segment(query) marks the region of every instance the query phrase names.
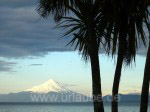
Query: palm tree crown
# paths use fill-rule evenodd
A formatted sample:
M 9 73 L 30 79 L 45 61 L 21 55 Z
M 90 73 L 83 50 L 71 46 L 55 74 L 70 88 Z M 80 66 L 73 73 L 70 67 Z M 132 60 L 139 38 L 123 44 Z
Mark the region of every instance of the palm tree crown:
M 118 0 L 120 1 L 115 0 L 111 0 L 111 3 L 109 0 L 105 0 L 103 11 L 102 11 L 107 19 L 108 25 L 107 29 L 106 27 L 106 32 L 110 33 L 111 31 L 113 37 L 112 50 L 112 54 L 114 55 L 116 50 L 118 41 L 119 41 L 118 38 L 124 39 L 125 52 L 124 59 L 127 64 L 129 64 L 134 58 L 135 60 L 136 50 L 142 41 L 145 47 L 146 45 L 146 41 L 145 28 L 147 27 L 148 29 L 149 25 L 149 21 L 148 14 L 149 16 L 149 11 L 147 7 L 148 3 L 148 0 Z M 120 37 L 121 29 L 123 26 L 124 34 L 122 35 L 126 35 L 124 37 Z M 144 27 L 144 26 L 146 23 L 146 27 Z
M 71 44 L 72 46 L 75 42 L 75 49 L 79 48 L 77 49 L 80 51 L 86 61 L 89 57 L 90 49 L 90 44 L 94 39 L 90 39 L 93 38 L 95 38 L 98 48 L 100 48 L 100 43 L 104 44 L 105 41 L 109 41 L 106 38 L 104 31 L 106 24 L 106 22 L 104 22 L 105 19 L 101 13 L 100 1 L 98 0 L 78 0 L 80 1 L 72 0 L 61 0 L 63 1 L 57 0 L 40 0 L 40 4 L 38 8 L 38 10 L 39 14 L 43 17 L 47 17 L 51 14 L 52 15 L 54 15 L 54 20 L 59 23 L 56 27 L 69 29 L 65 34 L 65 36 L 71 34 L 75 35 L 74 36 L 74 38 L 70 41 L 68 45 Z M 93 37 L 89 35 L 90 29 L 93 29 L 93 31 L 95 36 Z M 103 42 L 101 37 L 104 37 Z M 72 16 L 68 15 L 71 14 L 72 14 Z

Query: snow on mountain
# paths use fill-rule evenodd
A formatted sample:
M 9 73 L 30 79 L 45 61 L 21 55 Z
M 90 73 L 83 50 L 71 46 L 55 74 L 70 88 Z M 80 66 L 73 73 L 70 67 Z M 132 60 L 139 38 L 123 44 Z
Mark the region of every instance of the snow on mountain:
M 59 93 L 60 92 L 70 92 L 70 90 L 66 88 L 65 87 L 64 85 L 60 83 L 55 81 L 52 79 L 49 80 L 42 84 L 37 86 L 35 86 L 29 89 L 25 90 L 25 91 L 29 92 L 38 93 L 44 93 L 55 92 Z

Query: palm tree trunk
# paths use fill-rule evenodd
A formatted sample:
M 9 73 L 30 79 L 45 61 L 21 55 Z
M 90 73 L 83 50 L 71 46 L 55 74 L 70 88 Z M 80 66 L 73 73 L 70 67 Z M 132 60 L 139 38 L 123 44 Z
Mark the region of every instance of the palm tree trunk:
M 144 76 L 143 84 L 142 89 L 141 99 L 140 112 L 147 112 L 148 108 L 148 103 L 149 95 L 149 91 L 150 77 L 150 43 L 149 41 L 149 46 L 147 56 L 145 67 Z
M 101 83 L 100 73 L 99 62 L 98 51 L 95 49 L 93 49 L 93 51 L 90 56 L 91 63 L 92 77 L 92 84 L 93 94 L 93 98 L 94 112 L 104 112 L 104 108 L 102 98 Z
M 121 76 L 121 72 L 123 63 L 123 59 L 124 51 L 123 46 L 122 48 L 120 44 L 119 46 L 118 53 L 117 63 L 116 67 L 114 80 L 113 84 L 112 95 L 112 112 L 118 112 L 118 98 L 117 100 L 118 95 L 119 87 Z M 121 42 L 120 43 L 121 45 Z
M 124 57 L 126 46 L 127 42 L 126 44 L 126 40 L 128 28 L 127 23 L 128 25 L 128 21 L 126 13 L 125 12 L 127 11 L 123 11 L 121 14 L 121 22 L 120 26 L 119 41 L 119 45 L 118 52 L 117 63 L 115 72 L 113 85 L 112 92 L 112 112 L 118 112 L 118 95 L 119 87 L 121 76 L 122 67 L 123 63 Z
M 96 28 L 92 25 L 94 25 L 91 20 L 93 19 L 90 18 L 91 16 L 88 17 L 89 20 L 87 22 L 87 26 L 89 39 L 89 43 L 88 50 L 90 58 L 91 63 L 92 79 L 92 90 L 93 100 L 94 112 L 104 112 L 104 107 L 102 97 L 101 82 L 100 72 L 99 57 L 99 47 L 97 43 L 95 31 L 94 29 Z

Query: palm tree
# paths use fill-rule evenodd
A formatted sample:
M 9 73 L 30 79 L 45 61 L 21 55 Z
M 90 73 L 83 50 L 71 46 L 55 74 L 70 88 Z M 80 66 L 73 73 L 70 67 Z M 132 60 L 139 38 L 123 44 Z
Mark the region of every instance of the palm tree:
M 86 61 L 89 59 L 91 63 L 92 77 L 92 83 L 94 111 L 97 112 L 104 112 L 103 101 L 102 101 L 101 80 L 100 74 L 99 57 L 99 50 L 101 46 L 102 38 L 100 37 L 105 37 L 104 30 L 106 25 L 105 19 L 100 12 L 101 12 L 100 0 L 40 0 L 38 11 L 41 16 L 45 18 L 49 16 L 54 16 L 54 20 L 58 23 L 57 27 L 69 29 L 65 34 L 64 36 L 73 34 L 74 36 L 72 40 L 67 44 L 70 45 L 75 45 L 75 49 L 78 49 L 81 54 Z M 111 39 L 108 39 L 104 38 L 103 43 L 105 39 L 107 41 Z
M 149 47 L 147 52 L 147 56 L 145 66 L 144 76 L 143 80 L 142 93 L 141 91 L 142 95 L 141 93 L 141 99 L 140 112 L 147 112 L 148 108 L 149 93 L 149 89 L 150 79 L 150 20 L 148 24 L 147 22 L 147 25 L 149 33 Z
M 128 2 L 128 5 L 125 1 L 124 5 L 125 7 L 123 8 L 122 9 L 121 14 L 124 14 L 119 16 L 123 17 L 121 19 L 120 35 L 118 40 L 119 40 L 118 56 L 117 63 L 114 80 L 112 93 L 113 97 L 112 106 L 112 111 L 114 112 L 118 112 L 118 103 L 114 99 L 118 93 L 119 89 L 119 85 L 121 77 L 121 70 L 124 59 L 127 65 L 131 63 L 132 59 L 135 59 L 137 44 L 139 43 L 137 42 L 142 40 L 142 41 L 146 47 L 145 39 L 146 37 L 145 35 L 143 22 L 147 21 L 147 10 L 144 5 L 144 2 L 146 1 L 140 2 L 142 1 L 137 0 L 136 4 L 132 4 L 131 2 Z M 126 10 L 125 8 L 130 7 L 131 9 L 131 11 Z M 140 35 L 136 35 L 137 32 Z M 124 27 L 123 29 L 121 28 Z M 141 112 L 143 112 L 142 110 Z M 121 7 L 121 4 L 120 5 Z
M 144 77 L 142 91 L 141 97 L 141 101 L 140 112 L 147 112 L 148 108 L 148 103 L 149 95 L 149 91 L 150 77 L 150 43 L 149 41 L 149 46 L 147 56 L 145 67 Z
M 148 18 L 147 3 L 149 1 L 143 0 L 129 0 L 131 1 L 123 0 L 118 1 L 116 0 L 111 0 L 111 3 L 109 0 L 105 0 L 104 7 L 104 14 L 107 18 L 108 15 L 107 21 L 112 27 L 105 29 L 108 30 L 110 32 L 112 32 L 113 38 L 112 49 L 112 55 L 114 55 L 118 44 L 118 52 L 117 63 L 114 77 L 114 81 L 112 91 L 112 112 L 118 112 L 118 101 L 116 101 L 116 96 L 118 95 L 119 87 L 121 76 L 121 72 L 123 63 L 128 65 L 133 61 L 131 60 L 135 60 L 136 53 L 137 47 L 138 49 L 138 44 L 141 44 L 141 40 L 146 47 L 145 37 L 146 38 L 144 30 L 144 22 L 146 23 L 148 22 Z M 108 13 L 108 11 L 105 11 L 106 9 L 110 9 Z

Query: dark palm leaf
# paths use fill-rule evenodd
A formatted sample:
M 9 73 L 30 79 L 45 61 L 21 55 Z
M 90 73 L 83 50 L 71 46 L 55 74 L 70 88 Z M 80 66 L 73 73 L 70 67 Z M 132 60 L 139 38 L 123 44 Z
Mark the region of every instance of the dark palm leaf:
M 114 55 L 116 51 L 117 46 L 118 46 L 120 30 L 121 27 L 127 27 L 126 36 L 126 40 L 127 44 L 123 44 L 125 45 L 125 52 L 124 59 L 126 63 L 126 64 L 130 64 L 135 57 L 136 55 L 136 51 L 141 43 L 146 47 L 146 40 L 145 29 L 144 24 L 147 24 L 148 22 L 148 18 L 149 12 L 147 8 L 148 1 L 146 0 L 129 0 L 131 1 L 124 0 L 116 1 L 118 0 L 113 0 L 110 2 L 109 0 L 105 0 L 103 11 L 105 18 L 107 18 L 108 27 L 106 29 L 107 36 L 112 36 L 113 36 L 112 51 L 112 55 Z M 121 25 L 122 17 L 121 19 L 122 14 L 123 12 L 123 16 L 127 18 L 126 21 L 127 24 L 123 26 Z M 106 9 L 110 9 L 109 11 Z M 146 27 L 148 28 L 148 24 Z M 110 34 L 111 32 L 111 35 Z
M 39 14 L 43 17 L 47 17 L 51 14 L 54 15 L 54 18 L 56 22 L 60 20 L 62 16 L 67 14 L 67 12 L 69 12 L 68 6 L 69 8 L 69 6 L 71 7 L 75 7 L 75 0 L 40 0 L 39 3 L 40 4 L 37 10 L 38 10 Z

